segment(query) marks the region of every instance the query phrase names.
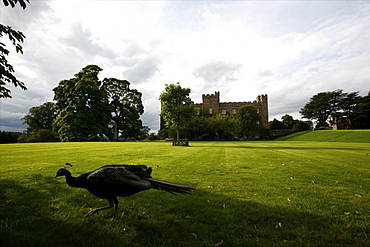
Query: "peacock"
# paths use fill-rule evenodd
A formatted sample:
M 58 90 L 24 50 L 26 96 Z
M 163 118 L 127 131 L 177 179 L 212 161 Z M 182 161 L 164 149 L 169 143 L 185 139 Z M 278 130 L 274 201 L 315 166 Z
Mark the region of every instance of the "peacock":
M 117 197 L 123 197 L 130 196 L 139 192 L 153 188 L 154 189 L 167 191 L 172 194 L 186 194 L 193 195 L 189 192 L 195 190 L 195 186 L 191 186 L 167 182 L 151 178 L 152 168 L 144 165 L 135 165 L 113 164 L 104 166 L 90 172 L 81 175 L 77 177 L 72 177 L 72 174 L 65 167 L 58 170 L 55 178 L 62 176 L 66 176 L 66 182 L 70 187 L 85 188 L 92 194 L 102 199 L 106 199 L 109 203 L 109 205 L 104 207 L 93 209 L 87 213 L 84 217 L 87 217 L 99 211 L 114 207 L 114 211 L 116 215 L 118 205 L 118 201 Z M 66 165 L 73 166 L 66 162 Z

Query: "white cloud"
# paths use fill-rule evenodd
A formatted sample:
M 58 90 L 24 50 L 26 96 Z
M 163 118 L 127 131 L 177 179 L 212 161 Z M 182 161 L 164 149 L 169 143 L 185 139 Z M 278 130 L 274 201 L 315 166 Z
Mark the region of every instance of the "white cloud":
M 200 77 L 202 79 L 207 82 L 214 83 L 224 82 L 228 82 L 237 80 L 236 73 L 241 69 L 242 65 L 243 64 L 235 64 L 230 62 L 218 61 L 212 61 L 197 68 L 193 71 L 193 75 L 196 77 Z
M 161 59 L 159 55 L 157 54 L 152 54 L 140 60 L 135 64 L 135 65 L 127 70 L 123 73 L 124 77 L 128 79 L 130 82 L 139 83 L 145 82 L 154 76 L 156 72 L 159 72 L 159 67 L 161 63 Z

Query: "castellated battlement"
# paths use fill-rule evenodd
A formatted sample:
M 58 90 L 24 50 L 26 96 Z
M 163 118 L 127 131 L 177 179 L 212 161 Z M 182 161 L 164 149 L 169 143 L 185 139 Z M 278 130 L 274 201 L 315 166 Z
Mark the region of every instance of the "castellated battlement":
M 216 90 L 214 94 L 202 94 L 202 97 L 219 97 L 219 93 L 220 95 L 219 90 L 217 93 Z
M 220 104 L 243 104 L 244 105 L 248 104 L 252 104 L 254 103 L 250 101 L 246 102 L 245 101 L 241 102 L 220 102 Z

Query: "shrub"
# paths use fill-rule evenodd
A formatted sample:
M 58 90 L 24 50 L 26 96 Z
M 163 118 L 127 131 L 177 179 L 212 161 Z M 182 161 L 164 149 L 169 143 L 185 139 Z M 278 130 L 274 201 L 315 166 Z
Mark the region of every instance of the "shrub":
M 37 131 L 35 135 L 31 136 L 28 140 L 28 142 L 55 142 L 60 141 L 59 137 L 57 133 L 47 129 L 41 129 Z

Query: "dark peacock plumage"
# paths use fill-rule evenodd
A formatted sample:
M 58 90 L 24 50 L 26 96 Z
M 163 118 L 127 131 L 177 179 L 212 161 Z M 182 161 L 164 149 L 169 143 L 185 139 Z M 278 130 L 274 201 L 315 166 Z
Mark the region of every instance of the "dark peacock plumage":
M 163 190 L 173 194 L 179 193 L 182 194 L 191 194 L 190 191 L 195 190 L 195 187 L 186 185 L 176 184 L 155 179 L 154 180 L 151 176 L 152 169 L 144 165 L 112 165 L 107 165 L 90 172 L 83 174 L 78 177 L 72 177 L 71 173 L 66 168 L 62 168 L 57 171 L 56 177 L 65 175 L 67 184 L 72 187 L 84 188 L 97 197 L 108 200 L 109 206 L 93 209 L 84 216 L 87 217 L 98 211 L 114 207 L 116 214 L 118 203 L 117 196 L 122 197 L 129 196 L 144 190 L 153 189 Z M 67 163 L 65 164 L 67 165 L 73 166 Z

